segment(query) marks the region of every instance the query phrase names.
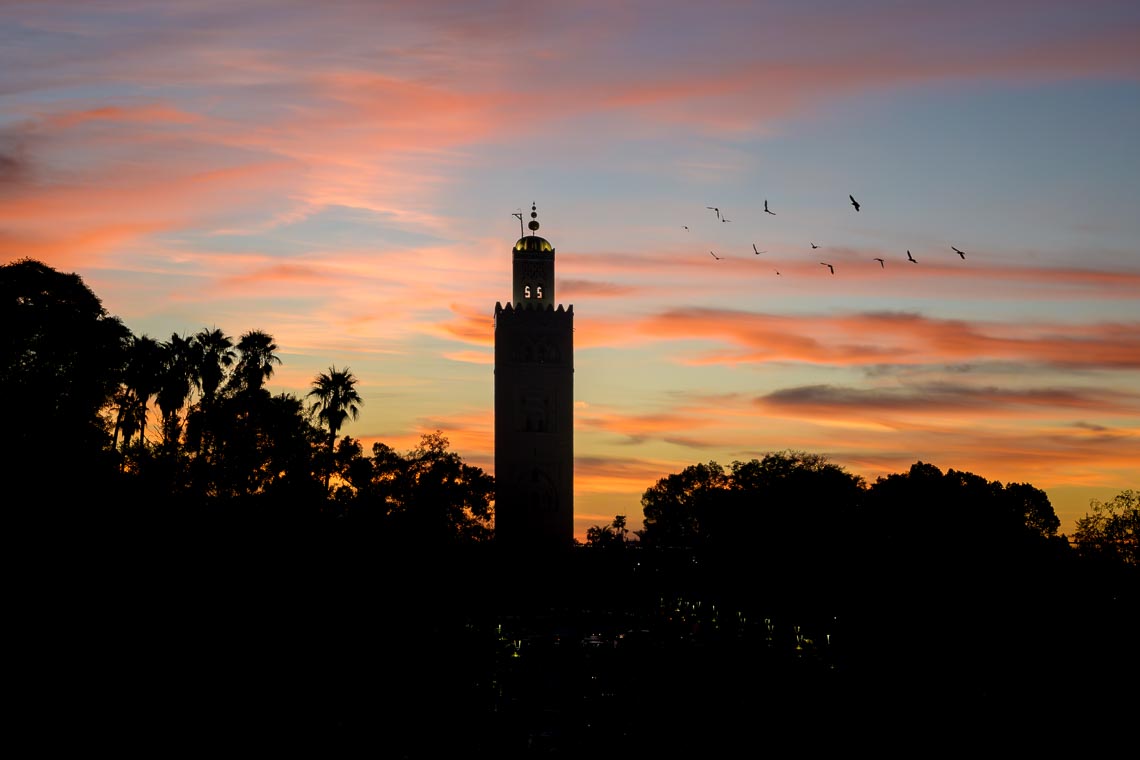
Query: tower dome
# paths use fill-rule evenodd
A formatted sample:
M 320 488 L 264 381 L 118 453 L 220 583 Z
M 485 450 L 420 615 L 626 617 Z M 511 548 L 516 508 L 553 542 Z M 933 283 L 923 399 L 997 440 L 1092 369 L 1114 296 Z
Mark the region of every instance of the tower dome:
M 520 238 L 516 243 L 513 250 L 516 252 L 549 252 L 553 251 L 551 244 L 544 238 L 535 235 L 531 235 Z

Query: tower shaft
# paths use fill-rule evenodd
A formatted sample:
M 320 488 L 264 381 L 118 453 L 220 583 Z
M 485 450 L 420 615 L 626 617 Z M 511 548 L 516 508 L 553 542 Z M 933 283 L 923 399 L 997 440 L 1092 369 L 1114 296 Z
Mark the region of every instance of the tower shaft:
M 554 249 L 542 238 L 532 234 L 519 239 L 513 250 L 512 302 L 495 306 L 495 363 L 494 376 L 496 505 L 495 510 L 496 540 L 506 548 L 544 550 L 570 547 L 573 543 L 573 307 L 554 306 Z M 531 222 L 532 231 L 537 229 L 537 222 Z

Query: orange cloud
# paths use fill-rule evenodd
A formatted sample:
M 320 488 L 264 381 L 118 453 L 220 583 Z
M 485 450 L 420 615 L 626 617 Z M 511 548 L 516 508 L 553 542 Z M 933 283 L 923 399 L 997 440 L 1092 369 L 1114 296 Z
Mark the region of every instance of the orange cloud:
M 627 438 L 629 443 L 640 443 L 648 438 L 674 435 L 714 425 L 714 416 L 709 409 L 697 409 L 682 407 L 666 412 L 639 414 L 630 414 L 592 406 L 584 410 L 580 409 L 576 415 L 576 428 L 587 430 L 598 430 L 618 434 Z
M 404 454 L 419 444 L 422 436 L 439 432 L 448 440 L 450 450 L 460 455 L 466 463 L 481 467 L 493 475 L 494 465 L 494 426 L 493 411 L 489 408 L 462 412 L 440 417 L 417 418 L 407 430 L 380 432 L 365 431 L 353 436 L 362 441 L 366 453 L 370 451 L 373 443 L 383 443 Z
M 484 311 L 462 304 L 452 304 L 451 308 L 456 317 L 446 321 L 433 324 L 429 329 L 433 333 L 482 347 L 490 347 L 494 345 L 494 325 L 493 308 Z
M 154 223 L 124 222 L 115 224 L 95 224 L 64 232 L 49 233 L 37 231 L 8 232 L 0 231 L 0 257 L 6 261 L 27 257 L 50 263 L 53 267 L 69 270 L 90 264 L 92 256 L 116 252 L 153 233 L 165 229 L 165 225 Z
M 202 122 L 202 117 L 196 114 L 184 111 L 164 103 L 157 103 L 143 106 L 104 106 L 80 110 L 51 113 L 43 119 L 45 126 L 54 129 L 71 129 L 94 122 L 131 122 L 151 125 L 158 124 L 190 124 Z
M 658 460 L 642 459 L 627 457 L 603 457 L 581 456 L 575 458 L 575 494 L 585 496 L 592 494 L 634 494 L 638 497 L 658 480 L 674 471 L 675 463 Z
M 493 353 L 489 352 L 482 353 L 474 351 L 457 351 L 453 352 L 446 352 L 442 354 L 443 357 L 452 361 L 484 365 L 493 365 L 494 361 Z

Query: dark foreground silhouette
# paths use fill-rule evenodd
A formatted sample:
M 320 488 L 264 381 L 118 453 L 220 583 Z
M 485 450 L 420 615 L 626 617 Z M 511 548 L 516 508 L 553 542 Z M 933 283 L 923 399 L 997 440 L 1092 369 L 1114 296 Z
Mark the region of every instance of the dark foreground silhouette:
M 21 668 L 21 709 L 50 744 L 128 748 L 305 746 L 394 757 L 437 757 L 462 752 L 485 756 L 646 756 L 649 752 L 723 754 L 735 747 L 900 747 L 905 736 L 926 742 L 1036 740 L 1063 721 L 1104 725 L 1090 741 L 1106 738 L 1135 705 L 1136 591 L 1080 566 L 1040 564 L 945 572 L 890 557 L 851 568 L 828 589 L 792 578 L 749 573 L 726 578 L 692 552 L 626 546 L 617 550 L 576 549 L 559 558 L 501 554 L 491 545 L 448 549 L 398 545 L 328 523 L 318 528 L 190 521 L 150 531 L 58 533 L 24 560 L 10 650 Z
M 642 496 L 644 529 L 630 542 L 623 516 L 590 530 L 587 545 L 554 550 L 497 546 L 493 530 L 493 479 L 449 450 L 443 434 L 432 434 L 407 453 L 336 437 L 355 404 L 352 375 L 334 367 L 314 380 L 313 406 L 263 387 L 278 361 L 272 336 L 252 329 L 235 341 L 214 328 L 160 342 L 133 336 L 77 278 L 28 259 L 0 268 L 0 305 L 8 328 L 0 342 L 0 389 L 9 403 L 0 475 L 9 581 L 5 607 L 10 719 L 38 748 L 144 754 L 294 751 L 391 757 L 669 757 L 863 750 L 915 756 L 950 746 L 1018 749 L 1078 736 L 1084 755 L 1131 740 L 1137 708 L 1140 591 L 1135 491 L 1095 506 L 1069 544 L 1044 493 L 1028 484 L 1000 483 L 921 462 L 869 485 L 818 455 L 784 452 L 734 464 L 701 463 L 661 479 Z

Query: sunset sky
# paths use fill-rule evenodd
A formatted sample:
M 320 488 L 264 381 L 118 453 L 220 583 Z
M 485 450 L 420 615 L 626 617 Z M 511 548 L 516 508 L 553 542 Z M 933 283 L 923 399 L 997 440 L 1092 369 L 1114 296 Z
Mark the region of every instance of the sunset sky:
M 621 513 L 640 527 L 640 495 L 658 479 L 696 462 L 746 460 L 786 448 L 818 453 L 870 481 L 920 461 L 1046 489 L 1067 533 L 1095 499 L 1140 486 L 1140 2 L 544 2 L 186 1 L 10 2 L 0 1 L 0 260 L 30 257 L 79 276 L 132 331 L 162 340 L 216 326 L 234 337 L 256 328 L 274 335 L 283 361 L 269 388 L 301 395 L 318 372 L 349 367 L 366 404 L 344 433 L 407 450 L 426 432 L 441 430 L 464 460 L 493 472 L 493 310 L 510 298 L 511 248 L 520 234 L 515 214 L 537 203 L 541 233 L 556 248 L 557 300 L 575 310 L 576 535 Z

